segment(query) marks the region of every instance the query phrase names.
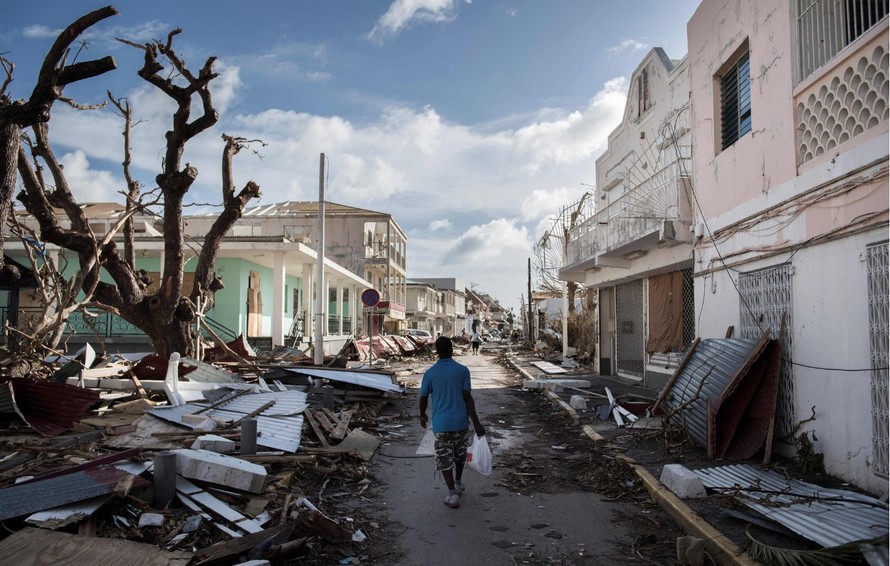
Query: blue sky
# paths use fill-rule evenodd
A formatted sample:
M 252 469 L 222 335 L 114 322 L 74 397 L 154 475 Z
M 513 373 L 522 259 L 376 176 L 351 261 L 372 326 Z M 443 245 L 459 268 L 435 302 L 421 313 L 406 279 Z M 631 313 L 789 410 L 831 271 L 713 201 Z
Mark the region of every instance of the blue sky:
M 408 277 L 456 277 L 516 309 L 527 285 L 527 262 L 534 245 L 560 207 L 576 201 L 595 180 L 595 162 L 624 111 L 629 76 L 651 47 L 661 47 L 675 60 L 686 56 L 686 23 L 698 5 L 697 1 L 596 0 L 504 1 L 411 0 L 269 1 L 152 0 L 115 3 L 120 14 L 91 28 L 80 61 L 114 55 L 118 70 L 67 88 L 64 94 L 84 104 L 102 102 L 106 90 L 129 99 L 141 124 L 134 130 L 135 173 L 149 187 L 157 171 L 171 103 L 135 74 L 141 66 L 141 51 L 116 42 L 115 36 L 141 43 L 165 37 L 175 27 L 183 28 L 173 44 L 195 71 L 211 55 L 219 57 L 213 97 L 221 119 L 214 129 L 193 140 L 185 156 L 200 172 L 187 201 L 201 205 L 219 203 L 221 133 L 265 141 L 258 155 L 242 151 L 234 162 L 237 187 L 252 179 L 262 187 L 262 203 L 318 199 L 318 154 L 325 153 L 329 161 L 327 200 L 391 213 L 408 236 Z M 77 196 L 83 201 L 121 201 L 117 193 L 122 187 L 120 119 L 109 110 L 78 112 L 57 103 L 49 129 Z M 43 56 L 59 31 L 82 15 L 105 4 L 82 1 L 0 0 L 0 54 L 17 65 L 10 91 L 14 99 L 28 96 Z

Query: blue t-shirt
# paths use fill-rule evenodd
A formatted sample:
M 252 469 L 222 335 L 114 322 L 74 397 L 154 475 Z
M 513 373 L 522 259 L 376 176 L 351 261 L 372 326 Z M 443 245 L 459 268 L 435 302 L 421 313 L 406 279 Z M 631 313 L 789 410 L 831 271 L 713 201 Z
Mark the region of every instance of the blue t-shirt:
M 468 429 L 469 416 L 463 392 L 471 390 L 470 369 L 450 358 L 439 360 L 424 373 L 420 390 L 420 397 L 429 396 L 432 413 L 431 424 L 433 432 L 454 432 Z

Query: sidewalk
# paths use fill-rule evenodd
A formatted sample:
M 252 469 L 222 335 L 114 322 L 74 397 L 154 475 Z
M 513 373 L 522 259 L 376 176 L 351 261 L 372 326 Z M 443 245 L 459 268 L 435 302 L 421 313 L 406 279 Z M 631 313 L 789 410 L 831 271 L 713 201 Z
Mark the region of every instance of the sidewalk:
M 508 364 L 529 381 L 566 380 L 572 384 L 557 391 L 548 389 L 544 392 L 553 402 L 559 404 L 575 421 L 584 433 L 596 443 L 606 445 L 608 432 L 617 429 L 614 421 L 600 421 L 596 424 L 584 424 L 578 412 L 569 405 L 572 395 L 585 397 L 596 405 L 609 403 L 604 393 L 606 388 L 615 396 L 655 400 L 659 392 L 626 382 L 613 377 L 605 377 L 594 373 L 588 367 L 557 374 L 546 374 L 532 362 L 542 362 L 538 356 L 519 356 L 508 350 L 506 358 Z M 636 473 L 651 496 L 665 512 L 669 514 L 687 534 L 703 540 L 708 553 L 718 565 L 755 566 L 759 563 L 751 559 L 734 543 L 661 484 L 649 470 L 625 455 L 616 453 L 616 457 L 624 458 L 632 464 Z M 589 386 L 573 382 L 575 380 L 588 382 Z

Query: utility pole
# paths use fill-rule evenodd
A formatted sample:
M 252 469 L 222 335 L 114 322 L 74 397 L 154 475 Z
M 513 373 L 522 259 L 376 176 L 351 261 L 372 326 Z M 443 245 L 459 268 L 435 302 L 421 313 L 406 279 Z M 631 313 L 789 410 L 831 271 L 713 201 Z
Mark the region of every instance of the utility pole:
M 532 282 L 531 257 L 528 260 L 528 296 L 529 300 L 528 309 L 528 334 L 527 334 L 530 345 L 534 345 L 535 341 L 534 330 L 533 303 L 532 298 Z
M 322 366 L 324 359 L 323 340 L 325 316 L 324 302 L 326 298 L 325 293 L 324 263 L 325 251 L 325 215 L 324 192 L 324 176 L 325 154 L 321 152 L 320 157 L 319 186 L 319 199 L 318 220 L 320 236 L 317 254 L 316 299 L 313 350 L 315 365 Z

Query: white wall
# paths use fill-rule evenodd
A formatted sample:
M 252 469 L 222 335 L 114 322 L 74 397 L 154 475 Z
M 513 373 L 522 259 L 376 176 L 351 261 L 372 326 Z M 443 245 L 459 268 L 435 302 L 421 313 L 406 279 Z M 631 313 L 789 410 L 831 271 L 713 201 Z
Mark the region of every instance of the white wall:
M 811 417 L 811 407 L 815 407 L 816 419 L 804 424 L 797 434 L 812 431 L 815 435 L 814 449 L 824 454 L 826 470 L 832 475 L 846 479 L 874 493 L 885 493 L 888 487 L 887 480 L 872 473 L 871 372 L 838 371 L 842 369 L 870 368 L 867 273 L 864 253 L 867 245 L 888 240 L 886 227 L 798 251 L 792 259 L 793 363 L 832 369 L 824 370 L 794 365 L 794 402 L 797 413 L 794 420 L 798 423 Z M 725 270 L 695 280 L 696 308 L 701 311 L 699 335 L 705 338 L 723 337 L 729 325 L 739 326 L 740 297 Z M 783 264 L 784 256 L 749 264 L 743 272 Z M 731 271 L 733 280 L 737 282 L 739 273 Z

